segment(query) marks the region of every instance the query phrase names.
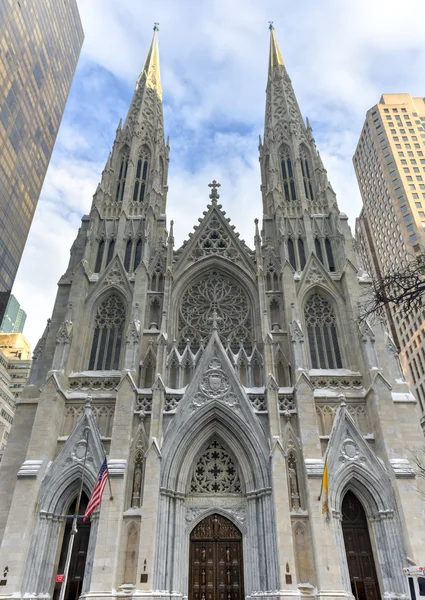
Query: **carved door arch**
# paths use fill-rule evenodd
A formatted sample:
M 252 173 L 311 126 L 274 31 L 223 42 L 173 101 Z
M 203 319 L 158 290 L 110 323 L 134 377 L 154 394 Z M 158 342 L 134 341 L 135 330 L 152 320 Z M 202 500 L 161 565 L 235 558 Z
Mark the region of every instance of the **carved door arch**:
M 243 587 L 242 535 L 238 528 L 230 521 L 221 515 L 214 514 L 207 517 L 192 529 L 190 537 L 189 589 L 188 594 L 189 600 L 243 600 L 244 596 Z
M 343 499 L 342 508 L 342 527 L 352 592 L 356 600 L 377 600 L 381 597 L 378 583 L 366 516 L 363 507 L 357 497 L 349 490 Z

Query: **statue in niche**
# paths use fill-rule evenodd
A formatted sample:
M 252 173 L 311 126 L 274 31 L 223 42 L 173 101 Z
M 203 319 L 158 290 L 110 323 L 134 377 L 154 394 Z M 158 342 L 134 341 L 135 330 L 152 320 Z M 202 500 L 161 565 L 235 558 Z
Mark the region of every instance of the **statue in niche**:
M 298 511 L 301 509 L 298 478 L 296 458 L 294 453 L 290 452 L 288 455 L 288 462 L 289 488 L 291 507 L 292 510 Z
M 142 479 L 143 469 L 143 464 L 142 459 L 140 456 L 136 458 L 133 479 L 132 495 L 131 506 L 133 508 L 140 508 L 141 492 Z

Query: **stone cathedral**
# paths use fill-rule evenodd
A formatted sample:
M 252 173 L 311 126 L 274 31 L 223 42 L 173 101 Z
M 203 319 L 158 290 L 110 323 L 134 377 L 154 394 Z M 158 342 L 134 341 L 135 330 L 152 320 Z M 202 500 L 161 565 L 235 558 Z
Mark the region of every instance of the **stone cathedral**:
M 55 577 L 63 572 L 79 487 L 83 476 L 82 515 L 107 452 L 112 492 L 106 488 L 100 508 L 87 521 L 79 520 L 70 562 L 65 600 L 125 598 L 211 600 L 276 599 L 280 597 L 371 600 L 405 598 L 409 592 L 402 568 L 424 561 L 425 507 L 412 455 L 424 445 L 416 403 L 401 375 L 395 345 L 383 327 L 358 322 L 359 302 L 371 282 L 357 258 L 346 216 L 340 212 L 308 122 L 303 120 L 283 59 L 271 28 L 264 133 L 259 148 L 263 218 L 255 223 L 253 249 L 242 242 L 219 202 L 219 184 L 213 180 L 200 203 L 201 218 L 186 243 L 175 249 L 172 224 L 166 222 L 169 145 L 165 144 L 157 33 L 157 27 L 124 124 L 119 126 L 88 216 L 83 216 L 65 274 L 61 277 L 51 320 L 37 346 L 30 381 L 20 401 L 1 469 L 0 492 L 0 598 L 58 598 L 62 584 Z M 319 497 L 325 461 L 329 472 L 330 519 L 326 520 Z

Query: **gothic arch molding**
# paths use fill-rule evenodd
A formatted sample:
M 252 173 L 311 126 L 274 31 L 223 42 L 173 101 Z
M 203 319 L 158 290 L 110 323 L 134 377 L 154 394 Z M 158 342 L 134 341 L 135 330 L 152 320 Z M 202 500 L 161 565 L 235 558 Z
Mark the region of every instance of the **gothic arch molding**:
M 53 478 L 44 478 L 41 488 L 39 507 L 39 511 L 44 511 L 50 514 L 61 515 L 65 514 L 66 509 L 75 497 L 79 490 L 83 469 L 81 464 L 75 464 Z M 96 477 L 97 473 L 92 469 L 86 466 L 84 474 L 84 481 L 83 490 L 89 498 L 96 481 Z
M 267 489 L 271 487 L 268 454 L 269 450 L 267 442 L 259 424 L 255 435 L 252 434 L 245 421 L 230 408 L 224 405 L 217 406 L 213 403 L 203 407 L 191 415 L 181 428 L 173 427 L 174 422 L 169 426 L 162 450 L 163 461 L 161 477 L 161 487 L 178 492 L 185 493 L 190 470 L 195 460 L 202 448 L 214 435 L 221 439 L 238 461 L 247 492 Z
M 357 464 L 348 464 L 335 478 L 331 477 L 330 498 L 331 507 L 337 514 L 340 513 L 343 499 L 348 490 L 352 491 L 360 500 L 364 508 L 367 517 L 372 518 L 380 513 L 394 510 L 394 498 L 390 478 L 383 470 L 379 473 L 365 469 Z
M 186 525 L 186 530 L 189 535 L 197 525 L 201 522 L 206 518 L 214 514 L 218 514 L 224 517 L 230 521 L 239 529 L 243 536 L 246 535 L 247 531 L 246 522 L 236 518 L 234 513 L 227 509 L 219 506 L 216 506 L 208 508 L 204 510 Z
M 191 410 L 183 398 L 162 446 L 161 491 L 158 519 L 159 532 L 157 537 L 155 589 L 188 589 L 188 572 L 176 572 L 172 567 L 176 560 L 186 565 L 189 558 L 189 534 L 194 525 L 192 521 L 193 507 L 199 505 L 196 509 L 196 520 L 220 509 L 220 514 L 229 519 L 242 531 L 244 554 L 246 558 L 245 589 L 249 592 L 260 589 L 278 589 L 279 583 L 275 521 L 270 480 L 269 447 L 261 426 L 247 410 L 234 409 L 222 403 L 211 402 L 197 409 L 187 418 L 184 408 Z M 217 499 L 211 494 L 187 494 L 187 485 L 197 458 L 212 438 L 219 441 L 237 461 L 239 473 L 245 484 L 245 490 L 239 494 L 217 494 Z M 265 555 L 270 555 L 267 572 L 259 566 Z M 246 523 L 240 526 L 244 518 Z M 162 542 L 169 539 L 167 545 Z

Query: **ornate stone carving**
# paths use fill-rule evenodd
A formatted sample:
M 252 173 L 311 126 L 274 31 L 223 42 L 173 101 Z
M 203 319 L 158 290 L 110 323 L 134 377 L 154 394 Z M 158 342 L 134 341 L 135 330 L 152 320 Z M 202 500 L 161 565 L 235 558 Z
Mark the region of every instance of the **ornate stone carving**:
M 316 404 L 316 412 L 318 420 L 320 435 L 329 435 L 331 430 L 335 415 L 339 405 L 337 404 Z M 350 404 L 346 405 L 346 409 L 353 419 L 360 432 L 364 435 L 370 434 L 372 429 L 369 422 L 365 403 L 360 403 Z
M 312 376 L 310 377 L 310 381 L 315 388 L 325 388 L 339 390 L 339 389 L 348 390 L 363 390 L 363 382 L 361 376 L 357 375 L 352 376 L 348 375 L 346 376 L 318 376 L 320 377 Z
M 312 264 L 307 273 L 305 278 L 305 282 L 311 285 L 320 284 L 324 282 L 325 280 L 325 276 L 324 274 L 319 268 L 316 264 Z
M 357 445 L 352 439 L 348 438 L 343 442 L 342 447 L 342 455 L 348 460 L 356 460 L 359 456 L 360 453 Z
M 218 441 L 213 441 L 204 451 L 198 460 L 193 471 L 190 489 L 192 493 L 210 493 L 214 494 L 233 493 L 241 493 L 241 484 L 237 468 L 233 460 L 228 453 Z
M 136 401 L 135 412 L 140 413 L 138 412 L 145 413 L 150 413 L 152 410 L 152 397 L 139 397 Z
M 278 399 L 279 405 L 279 410 L 280 412 L 284 412 L 288 411 L 290 412 L 294 412 L 296 411 L 294 399 L 293 395 L 286 394 L 284 395 L 279 395 Z
M 218 217 L 214 215 L 205 225 L 198 238 L 196 247 L 192 251 L 190 255 L 190 260 L 196 260 L 204 256 L 210 256 L 218 254 L 232 260 L 237 260 L 241 259 L 239 250 L 236 245 L 229 232 L 220 221 Z
M 181 397 L 171 396 L 167 396 L 165 400 L 164 412 L 168 412 L 175 411 L 181 399 Z
M 193 396 L 192 404 L 194 408 L 198 408 L 202 406 L 207 402 L 212 401 L 219 401 L 233 408 L 237 407 L 239 403 L 237 396 L 231 389 L 229 379 L 223 370 L 220 362 L 217 358 L 213 358 L 199 385 L 199 391 Z
M 214 539 L 218 538 L 223 539 L 241 539 L 241 534 L 237 528 L 227 519 L 220 515 L 215 514 L 208 517 L 199 523 L 194 529 L 191 534 L 191 539 Z
M 297 318 L 290 323 L 291 340 L 294 342 L 304 342 L 304 333 L 303 333 L 300 321 Z
M 124 281 L 122 273 L 118 265 L 117 265 L 112 268 L 111 269 L 106 275 L 103 282 L 103 285 L 107 286 L 111 285 L 122 286 L 124 283 Z
M 183 297 L 180 310 L 179 335 L 181 341 L 185 344 L 188 338 L 194 346 L 207 342 L 213 329 L 214 323 L 223 341 L 231 340 L 239 345 L 240 342 L 251 343 L 252 339 L 251 308 L 246 293 L 236 281 L 217 271 L 210 271 L 189 287 Z M 216 316 L 215 322 L 213 318 L 214 312 Z
M 263 395 L 256 395 L 254 396 L 250 395 L 249 398 L 251 404 L 253 408 L 256 412 L 267 412 L 267 406 L 265 398 Z
M 189 507 L 187 508 L 186 509 L 186 522 L 189 523 L 200 516 L 201 513 L 206 510 L 205 508 L 195 507 Z
M 70 378 L 69 385 L 69 390 L 114 390 L 120 381 L 120 377 L 100 377 L 98 376 L 94 377 L 84 376 L 76 377 Z

